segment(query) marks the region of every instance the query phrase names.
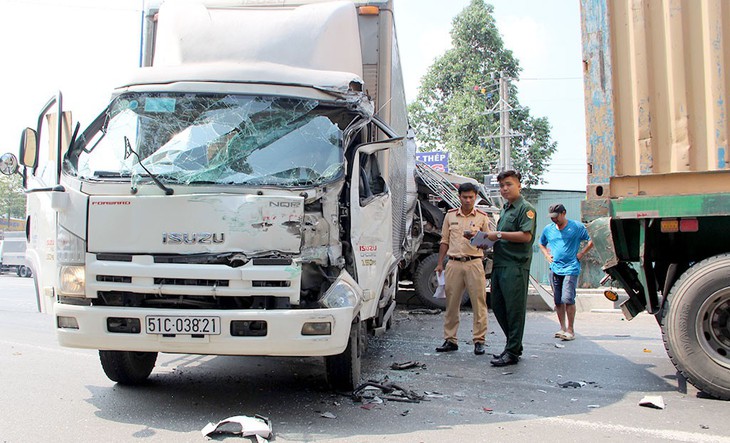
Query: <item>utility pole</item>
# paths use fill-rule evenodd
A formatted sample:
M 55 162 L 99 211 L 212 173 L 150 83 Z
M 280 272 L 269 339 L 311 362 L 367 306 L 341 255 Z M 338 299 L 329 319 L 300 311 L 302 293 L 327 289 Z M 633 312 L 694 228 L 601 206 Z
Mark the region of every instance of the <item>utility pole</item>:
M 499 102 L 500 124 L 500 158 L 499 167 L 500 171 L 508 170 L 512 169 L 511 154 L 511 139 L 512 135 L 510 129 L 510 113 L 511 109 L 509 105 L 509 78 L 507 78 L 504 71 L 501 71 L 499 81 Z
M 512 169 L 511 152 L 511 138 L 521 136 L 524 134 L 512 132 L 510 125 L 510 113 L 513 109 L 509 103 L 509 83 L 510 79 L 503 70 L 501 71 L 498 83 L 499 99 L 497 104 L 484 114 L 494 114 L 498 113 L 500 119 L 499 136 L 496 132 L 491 135 L 480 137 L 486 139 L 500 138 L 500 151 L 498 168 L 498 172 Z

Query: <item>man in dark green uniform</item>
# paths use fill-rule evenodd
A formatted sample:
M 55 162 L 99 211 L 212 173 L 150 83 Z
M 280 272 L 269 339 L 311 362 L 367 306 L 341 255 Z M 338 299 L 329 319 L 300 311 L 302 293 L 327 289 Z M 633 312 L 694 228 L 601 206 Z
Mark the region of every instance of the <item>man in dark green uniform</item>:
M 491 280 L 491 306 L 497 320 L 506 337 L 505 350 L 500 354 L 495 354 L 490 363 L 495 366 L 517 365 L 523 349 L 522 343 L 526 314 L 527 291 L 529 282 L 529 272 L 536 226 L 535 219 L 536 214 L 533 206 L 521 196 L 521 175 L 512 169 L 500 173 L 497 178 L 500 188 L 500 193 L 507 202 L 501 210 L 497 230 L 489 233 L 488 239 L 495 241 L 494 248 L 493 268 Z

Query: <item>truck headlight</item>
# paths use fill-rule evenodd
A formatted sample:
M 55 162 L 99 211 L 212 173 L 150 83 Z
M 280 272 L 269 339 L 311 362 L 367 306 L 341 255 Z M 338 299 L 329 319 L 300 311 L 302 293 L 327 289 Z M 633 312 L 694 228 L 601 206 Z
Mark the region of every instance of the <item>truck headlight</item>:
M 332 286 L 328 289 L 320 300 L 320 304 L 327 308 L 358 307 L 362 299 L 357 283 L 347 273 L 343 271 Z
M 59 225 L 56 243 L 56 256 L 59 273 L 59 295 L 81 297 L 85 296 L 85 241 Z
M 59 279 L 59 291 L 62 296 L 85 296 L 85 273 L 84 266 L 60 266 Z

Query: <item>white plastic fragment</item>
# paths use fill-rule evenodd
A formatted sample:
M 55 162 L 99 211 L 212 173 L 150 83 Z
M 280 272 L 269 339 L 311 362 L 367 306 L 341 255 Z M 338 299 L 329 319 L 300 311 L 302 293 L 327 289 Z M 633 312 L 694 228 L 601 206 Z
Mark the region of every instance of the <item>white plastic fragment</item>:
M 336 415 L 330 412 L 323 412 L 321 415 L 321 417 L 331 419 L 336 419 Z
M 267 443 L 272 434 L 272 429 L 270 421 L 268 418 L 257 415 L 255 417 L 243 416 L 233 416 L 218 422 L 217 424 L 209 423 L 203 428 L 201 432 L 206 437 L 213 433 L 228 434 L 239 434 L 244 437 L 255 436 L 258 443 Z
M 639 405 L 651 408 L 660 409 L 664 409 L 665 407 L 664 401 L 662 396 L 645 396 L 640 400 Z

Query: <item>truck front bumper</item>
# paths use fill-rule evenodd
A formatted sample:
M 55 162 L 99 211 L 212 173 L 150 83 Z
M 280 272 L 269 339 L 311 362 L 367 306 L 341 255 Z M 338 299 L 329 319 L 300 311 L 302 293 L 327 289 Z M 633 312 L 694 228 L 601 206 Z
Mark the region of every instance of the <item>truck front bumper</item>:
M 186 310 L 79 306 L 55 303 L 55 311 L 57 336 L 61 345 L 67 347 L 106 350 L 218 355 L 281 356 L 320 356 L 341 354 L 347 346 L 355 308 L 351 307 L 326 309 L 248 310 Z M 145 320 L 147 316 L 181 316 L 220 317 L 221 333 L 217 335 L 206 335 L 198 336 L 179 334 L 173 336 L 145 333 Z M 231 334 L 231 322 L 236 320 L 266 322 L 266 336 L 235 336 Z M 135 318 L 140 320 L 141 331 L 134 333 L 109 332 L 107 325 L 108 318 Z M 302 328 L 306 322 L 331 322 L 331 335 L 302 335 Z M 78 328 L 59 327 L 59 317 L 70 317 L 76 320 Z

